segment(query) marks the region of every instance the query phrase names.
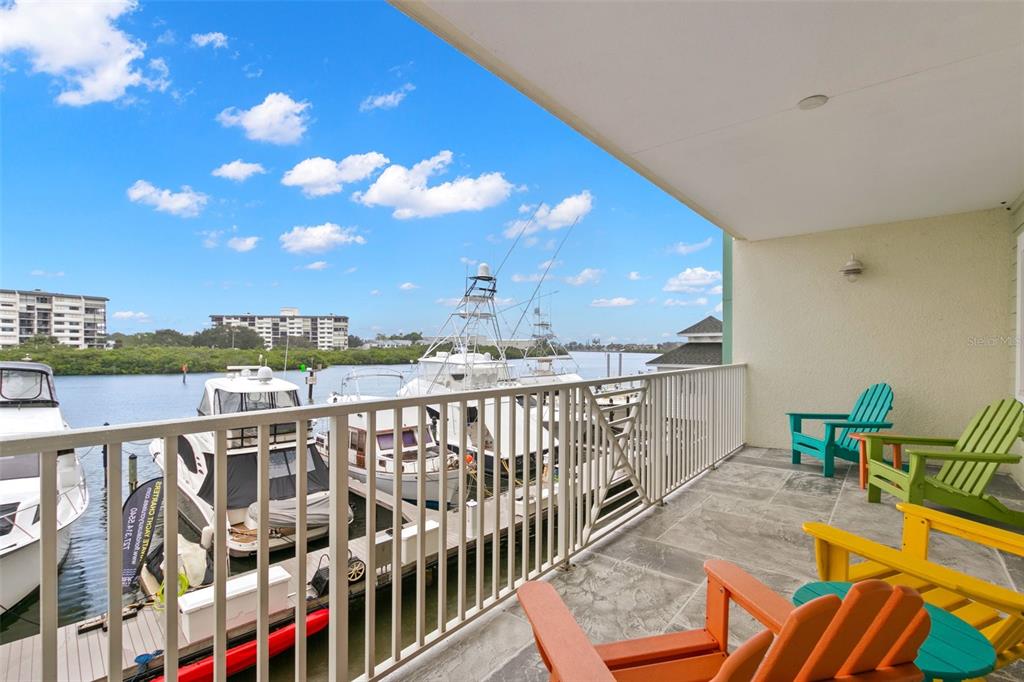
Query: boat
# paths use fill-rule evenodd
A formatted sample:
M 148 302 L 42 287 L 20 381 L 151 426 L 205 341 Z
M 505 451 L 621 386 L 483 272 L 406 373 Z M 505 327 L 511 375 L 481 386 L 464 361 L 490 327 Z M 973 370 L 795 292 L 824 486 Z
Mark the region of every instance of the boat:
M 554 332 L 549 315 L 544 313 L 539 305 L 534 308 L 533 328 L 530 342 L 524 350 L 525 371 L 520 374 L 519 379 L 525 385 L 538 384 L 567 383 L 582 381 L 578 365 Z
M 297 448 L 303 450 L 307 480 L 307 537 L 311 540 L 326 535 L 329 525 L 329 483 L 328 466 L 317 447 L 314 429 L 309 424 L 307 442 L 296 445 L 295 422 L 286 422 L 270 426 L 269 462 L 270 486 L 270 551 L 293 546 L 296 508 L 295 495 Z M 258 506 L 257 502 L 258 448 L 257 427 L 247 427 L 227 431 L 228 549 L 232 556 L 254 555 L 258 548 Z M 300 406 L 298 385 L 273 376 L 270 367 L 234 366 L 228 368 L 227 376 L 206 380 L 198 412 L 200 416 L 230 414 Z M 178 437 L 177 441 L 179 509 L 183 519 L 199 533 L 214 523 L 214 479 L 213 474 L 214 432 L 202 432 Z M 157 465 L 164 469 L 163 440 L 155 438 L 150 444 L 150 452 Z
M 397 487 L 403 500 L 416 504 L 419 498 L 419 457 L 421 433 L 419 427 L 419 410 L 415 406 L 400 410 L 401 425 L 395 428 L 395 410 L 385 410 L 375 413 L 374 451 L 376 488 L 393 496 Z M 459 457 L 455 448 L 449 447 L 442 451 L 437 434 L 439 415 L 436 410 L 428 408 L 425 415 L 422 442 L 424 453 L 424 504 L 430 508 L 437 509 L 455 499 L 459 489 Z M 364 484 L 368 481 L 369 412 L 364 411 L 351 414 L 348 420 L 347 454 L 349 464 L 348 475 Z M 345 386 L 368 376 L 396 376 L 402 379 L 402 374 L 368 373 L 355 371 L 344 379 L 341 393 L 333 392 L 328 399 L 329 403 L 357 403 L 385 399 L 384 397 L 345 392 Z M 329 459 L 329 433 L 320 433 L 316 439 L 322 455 Z M 441 500 L 441 479 L 446 478 L 446 500 Z M 396 474 L 400 484 L 395 484 Z M 402 434 L 396 438 L 396 431 Z
M 38 588 L 40 572 L 40 479 L 39 456 L 35 454 L 0 456 L 0 590 L 0 616 Z M 45 364 L 33 362 L 0 362 L 0 434 L 7 435 L 55 432 L 69 428 L 61 413 L 54 385 L 52 368 Z M 85 512 L 89 502 L 89 493 L 82 466 L 74 449 L 58 451 L 57 464 L 57 560 L 62 565 L 70 549 L 72 524 Z
M 257 664 L 257 640 L 251 639 L 226 650 L 225 660 L 226 674 L 230 676 L 246 670 Z M 208 655 L 195 662 L 179 667 L 177 676 L 178 682 L 206 682 L 214 679 L 214 655 Z M 270 632 L 268 640 L 268 651 L 271 658 L 281 654 L 294 647 L 296 625 L 292 622 Z M 308 613 L 306 620 L 306 637 L 311 638 L 329 625 L 329 609 L 324 608 Z M 158 676 L 154 680 L 162 682 L 164 676 Z
M 438 395 L 461 391 L 525 386 L 507 360 L 496 308 L 497 280 L 487 263 L 480 263 L 476 274 L 468 277 L 463 296 L 433 341 L 418 362 L 418 374 L 403 385 L 398 393 L 399 397 Z M 478 403 L 467 403 L 464 413 L 459 404 L 448 404 L 448 442 L 455 453 L 461 456 L 482 457 L 488 481 L 497 467 L 501 476 L 521 480 L 528 478 L 528 472 L 540 470 L 555 444 L 555 436 L 548 431 L 543 409 L 539 410 L 522 396 L 484 400 L 482 415 Z M 507 425 L 510 412 L 516 412 L 517 433 L 513 438 Z M 506 428 L 500 429 L 500 441 L 496 438 L 499 409 Z M 528 423 L 527 438 L 522 438 L 523 426 Z M 467 451 L 459 451 L 464 439 Z

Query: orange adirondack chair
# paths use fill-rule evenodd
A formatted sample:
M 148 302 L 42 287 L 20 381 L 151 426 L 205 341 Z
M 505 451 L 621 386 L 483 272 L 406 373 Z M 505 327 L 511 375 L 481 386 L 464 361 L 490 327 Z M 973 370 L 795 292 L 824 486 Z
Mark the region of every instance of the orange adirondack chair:
M 660 682 L 815 682 L 831 680 L 855 682 L 918 682 L 924 676 L 913 662 L 931 627 L 921 596 L 910 588 L 875 580 L 855 583 L 844 600 L 832 594 L 796 607 L 735 565 L 721 560 L 708 560 L 704 565 L 708 578 L 706 628 L 593 646 L 549 582 L 524 583 L 517 595 L 532 626 L 540 655 L 551 673 L 551 682 Z M 768 628 L 728 653 L 728 620 L 731 599 Z

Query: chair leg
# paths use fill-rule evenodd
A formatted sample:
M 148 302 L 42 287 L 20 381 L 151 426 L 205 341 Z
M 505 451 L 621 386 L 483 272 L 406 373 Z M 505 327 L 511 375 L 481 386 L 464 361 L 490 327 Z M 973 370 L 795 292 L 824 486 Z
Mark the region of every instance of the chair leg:
M 869 477 L 867 485 L 867 498 L 870 503 L 879 503 L 881 500 L 881 488 L 871 483 L 869 473 Z
M 801 454 L 796 448 L 795 441 L 792 446 L 791 456 L 791 460 L 793 464 L 801 464 Z
M 827 478 L 832 478 L 834 475 L 835 461 L 835 457 L 832 444 L 828 443 L 825 448 L 823 454 L 823 476 Z

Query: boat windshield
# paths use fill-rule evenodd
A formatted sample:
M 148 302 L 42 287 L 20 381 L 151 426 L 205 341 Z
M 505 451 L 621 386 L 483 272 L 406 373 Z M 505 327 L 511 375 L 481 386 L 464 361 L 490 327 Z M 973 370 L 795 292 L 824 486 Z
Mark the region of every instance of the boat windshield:
M 245 508 L 257 500 L 258 478 L 258 464 L 257 453 L 233 454 L 228 459 L 227 477 L 228 509 Z M 272 450 L 268 462 L 270 474 L 269 481 L 270 500 L 294 499 L 296 493 L 296 475 L 301 475 L 302 464 L 297 461 L 295 447 Z M 328 466 L 317 450 L 315 444 L 308 444 L 306 448 L 305 467 L 308 494 L 329 490 L 330 485 Z M 204 453 L 208 473 L 199 491 L 200 497 L 212 505 L 214 501 L 213 453 Z
M 26 455 L 17 455 L 0 457 L 0 480 L 5 481 L 14 479 L 35 478 L 39 477 L 39 459 L 37 455 L 31 454 Z
M 48 406 L 56 406 L 57 404 L 50 377 L 46 372 L 35 370 L 6 368 L 0 370 L 0 405 L 42 404 Z
M 291 407 L 300 405 L 297 391 L 253 392 L 243 393 L 233 392 L 217 389 L 214 394 L 214 414 L 225 414 Z M 200 416 L 210 414 L 208 402 L 205 395 L 199 409 Z
M 378 449 L 383 450 L 394 450 L 394 438 L 393 433 L 389 432 L 377 434 Z M 413 429 L 407 429 L 402 431 L 403 449 L 417 446 L 417 438 Z

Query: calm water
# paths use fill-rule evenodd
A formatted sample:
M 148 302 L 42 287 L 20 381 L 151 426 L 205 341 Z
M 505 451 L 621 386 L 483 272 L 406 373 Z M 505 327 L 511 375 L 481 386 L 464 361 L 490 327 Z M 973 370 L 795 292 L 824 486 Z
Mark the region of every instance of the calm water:
M 99 426 L 105 423 L 118 424 L 195 416 L 204 381 L 220 374 L 190 374 L 184 384 L 179 375 L 99 376 L 64 376 L 56 378 L 56 387 L 65 419 L 73 427 Z M 106 595 L 105 585 L 106 501 L 101 452 L 99 448 L 79 450 L 91 496 L 89 510 L 73 525 L 71 549 L 59 577 L 59 606 L 61 625 L 105 613 Z M 334 366 L 318 372 L 318 382 L 314 388 L 314 402 L 324 402 L 331 392 L 341 389 L 342 379 L 352 371 L 392 373 L 401 372 L 406 380 L 416 373 L 416 366 Z M 38 604 L 31 595 L 0 621 L 0 642 L 10 641 L 37 632 Z M 136 452 L 139 482 L 161 475 L 148 454 L 148 442 L 124 444 L 124 473 L 127 478 L 127 456 Z M 588 379 L 606 376 L 606 357 L 604 353 L 572 353 L 580 375 Z M 358 390 L 364 394 L 393 395 L 399 386 L 398 378 L 375 377 L 360 380 Z M 310 676 L 326 675 L 326 646 L 317 644 L 327 640 L 322 637 L 310 641 Z M 632 374 L 648 371 L 645 364 L 654 354 L 622 354 L 622 374 Z M 353 650 L 362 650 L 361 622 L 353 611 Z M 303 374 L 294 370 L 276 374 L 302 386 Z M 386 644 L 388 623 L 383 619 L 379 646 Z M 611 360 L 612 375 L 618 374 L 618 355 L 613 353 Z M 252 567 L 246 561 L 233 563 L 233 572 Z M 284 657 L 274 664 L 287 671 L 288 658 Z M 357 519 L 352 530 L 358 534 L 363 519 Z M 414 598 L 414 591 L 402 600 L 407 604 Z M 382 608 L 387 608 L 387 600 L 380 600 Z M 437 601 L 436 589 L 432 603 Z

